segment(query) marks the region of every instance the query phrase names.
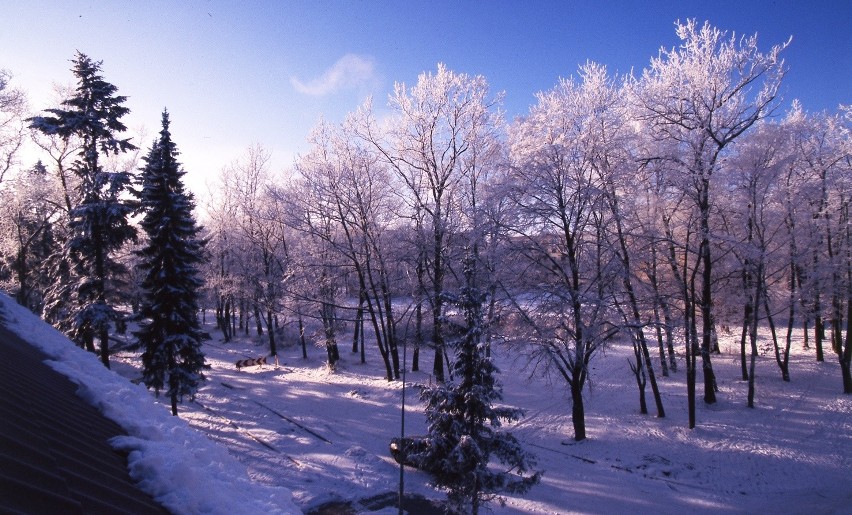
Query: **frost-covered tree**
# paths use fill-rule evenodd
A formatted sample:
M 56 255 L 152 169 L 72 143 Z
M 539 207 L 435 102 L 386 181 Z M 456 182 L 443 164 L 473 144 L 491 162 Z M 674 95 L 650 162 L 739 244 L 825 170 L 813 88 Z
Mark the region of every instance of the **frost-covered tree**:
M 335 215 L 333 198 L 323 196 L 316 191 L 306 170 L 307 163 L 302 161 L 297 164 L 298 174 L 289 185 L 275 190 L 275 197 L 280 204 L 283 223 L 302 237 L 291 253 L 294 271 L 289 290 L 294 299 L 302 335 L 303 327 L 302 317 L 316 318 L 321 322 L 329 368 L 334 369 L 340 358 L 338 342 L 339 316 L 338 310 L 343 306 L 341 298 L 346 281 L 348 257 L 341 252 L 344 239 Z
M 58 317 L 56 321 L 82 346 L 94 352 L 94 337 L 99 337 L 101 361 L 109 368 L 109 324 L 120 317 L 115 308 L 115 293 L 121 291 L 121 283 L 127 271 L 125 266 L 116 259 L 116 253 L 129 241 L 136 237 L 136 229 L 128 222 L 136 203 L 127 196 L 133 178 L 129 171 L 110 171 L 102 164 L 109 158 L 137 148 L 119 135 L 127 129 L 120 119 L 130 111 L 123 105 L 127 97 L 116 95 L 117 88 L 102 78 L 101 64 L 78 52 L 74 59 L 72 71 L 78 82 L 72 97 L 63 101 L 61 107 L 45 110 L 48 115 L 31 118 L 31 127 L 49 136 L 54 135 L 65 141 L 78 138 L 80 147 L 71 168 L 77 179 L 79 203 L 71 207 L 68 224 L 69 236 L 64 245 L 62 263 L 55 269 L 69 278 L 69 282 L 62 281 L 54 291 L 48 309 Z
M 476 285 L 476 256 L 467 256 L 464 265 L 465 283 L 456 299 L 448 295 L 448 300 L 459 307 L 464 319 L 458 328 L 461 335 L 457 341 L 449 342 L 455 354 L 452 370 L 453 380 L 424 390 L 420 397 L 425 401 L 428 429 L 425 450 L 411 456 L 423 469 L 433 471 L 435 484 L 447 490 L 450 508 L 456 512 L 477 514 L 482 505 L 495 499 L 502 502 L 500 493 L 524 493 L 539 481 L 541 473 L 533 470 L 535 460 L 510 432 L 500 429 L 503 422 L 511 422 L 519 419 L 523 413 L 520 409 L 508 407 L 495 407 L 494 403 L 502 400 L 502 389 L 495 376 L 499 371 L 487 355 L 483 340 L 483 302 L 486 298 Z M 491 464 L 494 459 L 505 468 L 499 470 Z
M 485 77 L 456 73 L 439 64 L 435 73 L 422 73 L 413 87 L 398 82 L 388 102 L 393 113 L 386 131 L 376 125 L 370 105 L 361 112 L 361 121 L 353 124 L 353 131 L 379 153 L 402 183 L 400 190 L 411 208 L 403 216 L 420 229 L 413 254 L 421 256 L 426 297 L 431 308 L 432 340 L 435 350 L 433 371 L 437 380 L 443 381 L 445 356 L 443 323 L 444 293 L 454 258 L 451 254 L 451 238 L 457 231 L 461 185 L 470 171 L 463 160 L 467 156 L 481 151 L 483 126 L 495 126 L 502 121 L 497 111 L 499 97 L 491 99 Z
M 528 265 L 514 288 L 529 300 L 515 302 L 522 324 L 527 330 L 520 338 L 533 345 L 530 358 L 535 370 L 551 371 L 568 385 L 571 393 L 574 438 L 579 441 L 586 437 L 583 395 L 593 357 L 618 331 L 610 285 L 617 284 L 620 272 L 611 253 L 603 244 L 601 220 L 606 209 L 606 184 L 600 157 L 612 152 L 601 147 L 602 142 L 589 129 L 606 121 L 598 94 L 600 89 L 608 87 L 605 70 L 597 65 L 590 64 L 581 69 L 582 83 L 565 79 L 553 90 L 539 94 L 537 103 L 526 118 L 518 120 L 511 133 L 512 187 L 510 193 L 517 215 L 511 227 L 518 260 Z
M 758 353 L 757 332 L 761 318 L 769 324 L 776 358 L 781 369 L 783 378 L 788 381 L 789 340 L 783 353 L 779 346 L 774 321 L 775 312 L 772 308 L 773 287 L 778 288 L 783 282 L 779 275 L 786 271 L 784 246 L 781 238 L 784 234 L 784 172 L 790 167 L 792 146 L 783 127 L 774 123 L 762 123 L 756 130 L 748 133 L 740 143 L 738 153 L 729 160 L 720 177 L 727 185 L 722 194 L 728 207 L 720 213 L 727 233 L 724 239 L 739 273 L 731 276 L 739 275 L 740 295 L 727 291 L 727 297 L 741 297 L 743 308 L 740 342 L 742 378 L 748 381 L 748 406 L 754 408 L 756 358 Z M 750 364 L 746 366 L 746 343 L 750 350 Z
M 193 214 L 194 204 L 192 194 L 185 190 L 182 180 L 184 173 L 176 158 L 179 154 L 170 134 L 168 113 L 164 111 L 160 136 L 144 159 L 146 164 L 142 171 L 141 206 L 144 216 L 140 224 L 148 237 L 147 244 L 137 253 L 141 259 L 140 267 L 144 273 L 140 329 L 135 333 L 144 349 L 142 356 L 144 383 L 158 393 L 165 388 L 171 403 L 172 414 L 177 416 L 177 402 L 185 396 L 193 396 L 204 377 L 203 371 L 207 367 L 201 347 L 202 335 L 197 315 L 202 282 L 198 266 L 202 261 L 205 241 L 198 236 L 200 231 Z
M 40 160 L 33 167 L 7 179 L 0 189 L 0 276 L 4 287 L 15 294 L 17 302 L 35 312 L 41 312 L 43 295 L 47 285 L 40 266 L 57 250 L 54 229 L 59 209 L 58 192 Z
M 27 108 L 26 97 L 23 91 L 10 85 L 12 75 L 6 70 L 0 69 L 0 183 L 2 183 L 7 173 L 16 166 L 19 152 L 24 141 L 25 129 L 24 114 Z
M 400 377 L 400 363 L 396 332 L 397 322 L 394 313 L 395 286 L 391 279 L 389 252 L 391 227 L 399 221 L 396 217 L 398 200 L 393 190 L 392 172 L 378 157 L 366 151 L 361 140 L 346 137 L 345 126 L 340 129 L 324 122 L 316 127 L 309 139 L 312 145 L 308 153 L 300 157 L 296 164 L 297 182 L 293 186 L 300 194 L 290 199 L 298 201 L 288 210 L 302 215 L 290 225 L 308 238 L 321 238 L 331 252 L 339 256 L 343 267 L 351 272 L 356 283 L 359 305 L 355 313 L 356 334 L 363 325 L 366 313 L 369 318 L 389 381 Z M 329 232 L 319 220 L 327 220 L 332 228 Z
M 243 156 L 224 168 L 220 178 L 224 196 L 232 202 L 229 223 L 232 227 L 232 237 L 241 243 L 234 250 L 235 263 L 239 271 L 240 299 L 245 314 L 245 330 L 248 331 L 249 317 L 253 315 L 258 336 L 263 334 L 265 324 L 270 356 L 277 358 L 276 326 L 275 321 L 282 308 L 284 297 L 284 288 L 289 270 L 288 244 L 285 235 L 285 226 L 279 218 L 276 205 L 269 191 L 274 179 L 269 170 L 270 153 L 257 144 L 248 148 Z
M 707 404 L 716 402 L 716 384 L 710 359 L 711 341 L 715 333 L 713 313 L 713 270 L 711 211 L 714 201 L 711 194 L 715 174 L 736 140 L 755 124 L 772 112 L 785 69 L 780 55 L 787 44 L 775 45 L 766 54 L 758 49 L 756 36 L 737 38 L 706 23 L 698 25 L 694 19 L 676 23 L 676 31 L 681 43 L 679 47 L 669 50 L 662 49 L 643 73 L 635 91 L 636 114 L 650 138 L 663 143 L 654 147 L 655 152 L 644 157 L 649 161 L 664 162 L 671 172 L 670 185 L 682 192 L 684 201 L 681 210 L 688 207 L 691 220 L 687 233 L 696 235 L 688 247 L 683 240 L 676 243 L 694 257 L 689 273 L 699 278 L 694 293 L 684 301 L 696 315 L 687 318 L 693 326 L 686 331 L 699 337 L 704 379 L 704 399 Z M 688 359 L 687 368 L 691 428 L 695 423 L 695 368 Z M 697 325 L 700 314 L 700 331 Z

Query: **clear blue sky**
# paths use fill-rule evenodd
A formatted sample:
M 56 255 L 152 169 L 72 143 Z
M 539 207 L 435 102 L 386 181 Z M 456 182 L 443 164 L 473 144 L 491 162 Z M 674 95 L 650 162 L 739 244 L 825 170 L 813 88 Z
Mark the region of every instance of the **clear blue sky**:
M 493 91 L 505 91 L 505 109 L 509 118 L 526 113 L 537 92 L 551 88 L 559 78 L 575 74 L 578 65 L 590 59 L 607 65 L 611 72 L 641 71 L 661 47 L 675 47 L 674 20 L 693 18 L 739 34 L 757 34 L 763 51 L 793 35 L 793 43 L 784 54 L 789 70 L 783 92 L 786 99 L 799 98 L 808 111 L 835 110 L 838 103 L 852 103 L 852 0 L 562 1 L 506 0 L 484 1 L 278 1 L 166 0 L 160 1 L 0 0 L 0 66 L 14 73 L 13 84 L 28 90 L 32 109 L 52 108 L 51 83 L 71 84 L 70 61 L 77 49 L 102 62 L 104 76 L 129 98 L 128 126 L 147 126 L 149 141 L 137 142 L 147 148 L 159 128 L 160 113 L 165 106 L 171 112 L 173 136 L 194 184 L 218 174 L 221 167 L 239 156 L 253 142 L 272 150 L 275 170 L 289 167 L 295 154 L 306 150 L 305 137 L 321 116 L 336 123 L 372 93 L 376 106 L 384 105 L 395 81 L 413 84 L 419 74 L 443 62 L 453 71 L 485 75 Z

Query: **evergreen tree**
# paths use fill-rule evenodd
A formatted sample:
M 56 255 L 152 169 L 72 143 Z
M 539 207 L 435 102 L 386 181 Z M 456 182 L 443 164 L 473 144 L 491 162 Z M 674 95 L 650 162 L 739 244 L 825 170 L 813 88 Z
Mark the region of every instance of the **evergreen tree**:
M 475 278 L 475 259 L 469 256 L 465 261 L 464 271 L 466 280 L 458 298 L 446 298 L 460 307 L 464 315 L 461 338 L 451 344 L 455 353 L 455 361 L 452 368 L 453 381 L 425 389 L 420 396 L 425 401 L 428 426 L 425 451 L 411 456 L 422 468 L 433 472 L 435 484 L 447 490 L 450 509 L 455 512 L 477 514 L 482 504 L 496 499 L 503 502 L 498 493 L 523 493 L 539 481 L 541 473 L 530 470 L 535 464 L 534 458 L 522 449 L 516 438 L 510 433 L 499 429 L 503 421 L 516 421 L 523 415 L 522 410 L 508 407 L 495 408 L 492 403 L 502 400 L 502 388 L 494 377 L 499 371 L 485 351 L 481 338 L 483 331 L 482 305 L 485 297 L 477 288 Z M 492 456 L 509 469 L 497 471 L 489 466 Z
M 122 282 L 127 273 L 126 267 L 116 259 L 116 253 L 129 241 L 135 239 L 136 229 L 127 221 L 136 206 L 127 194 L 133 178 L 129 172 L 104 170 L 100 160 L 101 155 L 115 155 L 136 149 L 128 140 L 117 136 L 127 129 L 120 119 L 130 111 L 124 104 L 126 97 L 116 95 L 117 88 L 104 80 L 100 73 L 102 63 L 78 52 L 73 61 L 72 72 L 78 80 L 74 96 L 62 102 L 62 107 L 45 111 L 51 115 L 30 118 L 31 126 L 48 135 L 55 135 L 65 140 L 77 137 L 81 143 L 79 152 L 71 168 L 79 180 L 79 204 L 70 210 L 68 223 L 69 235 L 64 244 L 61 262 L 56 267 L 68 280 L 53 290 L 53 298 L 47 300 L 45 308 L 58 317 L 55 321 L 82 346 L 94 352 L 94 337 L 99 337 L 101 361 L 109 368 L 109 326 L 120 317 L 113 307 L 115 293 L 121 291 Z
M 148 242 L 138 253 L 141 260 L 143 298 L 140 313 L 143 320 L 139 331 L 135 333 L 143 347 L 143 379 L 147 387 L 154 388 L 158 395 L 161 389 L 167 386 L 166 395 L 170 397 L 173 416 L 177 414 L 177 402 L 185 395 L 194 396 L 200 382 L 204 380 L 203 369 L 208 368 L 201 350 L 202 334 L 197 316 L 199 300 L 203 283 L 198 266 L 202 261 L 205 242 L 199 235 L 200 229 L 193 216 L 194 203 L 192 194 L 185 191 L 182 179 L 184 172 L 176 159 L 179 153 L 171 139 L 168 113 L 164 110 L 160 135 L 145 159 L 146 165 L 142 170 L 141 207 L 144 213 L 141 225 L 148 237 Z

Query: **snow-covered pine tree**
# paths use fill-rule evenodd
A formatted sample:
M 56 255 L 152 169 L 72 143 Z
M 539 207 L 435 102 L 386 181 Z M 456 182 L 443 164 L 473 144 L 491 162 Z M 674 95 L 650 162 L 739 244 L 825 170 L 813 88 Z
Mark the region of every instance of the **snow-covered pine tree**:
M 202 334 L 197 316 L 202 280 L 198 266 L 202 261 L 205 242 L 199 235 L 200 229 L 193 216 L 194 203 L 192 194 L 186 191 L 181 179 L 185 173 L 176 159 L 179 154 L 170 134 L 168 111 L 163 112 L 160 136 L 144 159 L 146 164 L 142 171 L 141 205 L 144 215 L 141 225 L 148 237 L 147 243 L 138 253 L 141 259 L 143 298 L 140 311 L 142 319 L 139 330 L 135 333 L 143 347 L 143 380 L 147 387 L 154 388 L 158 395 L 161 389 L 167 388 L 166 395 L 170 397 L 172 414 L 177 416 L 177 402 L 186 395 L 193 396 L 204 377 L 203 370 L 208 367 L 201 349 Z
M 502 388 L 494 376 L 500 371 L 486 354 L 481 338 L 483 331 L 483 295 L 476 286 L 475 258 L 470 256 L 464 262 L 465 285 L 457 298 L 447 297 L 448 302 L 457 305 L 464 315 L 464 323 L 460 326 L 461 337 L 451 344 L 455 354 L 455 361 L 452 366 L 452 381 L 422 390 L 421 399 L 425 401 L 428 429 L 425 450 L 410 457 L 423 468 L 433 473 L 434 484 L 447 490 L 449 507 L 453 512 L 477 514 L 483 504 L 493 500 L 503 501 L 499 493 L 523 493 L 539 481 L 541 473 L 533 470 L 535 459 L 521 447 L 517 439 L 509 432 L 499 429 L 502 422 L 518 420 L 523 414 L 523 410 L 506 407 L 494 407 L 492 403 L 502 400 Z M 489 466 L 493 457 L 507 469 L 499 470 Z
M 61 260 L 54 269 L 63 273 L 64 283 L 51 290 L 54 296 L 46 301 L 45 309 L 59 317 L 52 321 L 64 329 L 82 346 L 94 352 L 94 337 L 99 337 L 101 361 L 109 368 L 109 324 L 120 317 L 113 307 L 115 293 L 121 291 L 121 283 L 128 270 L 116 257 L 117 251 L 136 236 L 136 229 L 127 221 L 135 208 L 135 202 L 126 195 L 134 177 L 127 171 L 105 171 L 100 161 L 101 155 L 115 155 L 137 149 L 129 140 L 117 136 L 127 129 L 120 119 L 130 111 L 123 104 L 127 97 L 116 95 L 117 87 L 104 80 L 101 74 L 101 64 L 78 52 L 74 59 L 72 71 L 77 81 L 74 95 L 63 101 L 60 108 L 44 110 L 50 115 L 30 118 L 31 127 L 49 135 L 55 135 L 65 140 L 77 137 L 80 142 L 79 151 L 71 169 L 79 179 L 79 204 L 70 210 L 68 223 L 69 235 L 64 244 Z

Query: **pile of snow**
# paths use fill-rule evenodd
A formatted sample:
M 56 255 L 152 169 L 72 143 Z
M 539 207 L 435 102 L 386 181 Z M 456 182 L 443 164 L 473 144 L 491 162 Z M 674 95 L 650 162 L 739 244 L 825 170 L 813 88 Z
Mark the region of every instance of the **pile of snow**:
M 161 405 L 155 404 L 146 389 L 105 368 L 94 355 L 77 347 L 64 336 L 4 294 L 0 293 L 0 312 L 7 328 L 52 358 L 47 364 L 79 385 L 77 394 L 123 428 L 129 436 L 116 437 L 110 442 L 115 448 L 128 452 L 129 472 L 140 488 L 173 513 L 199 514 L 266 513 L 285 514 L 302 512 L 292 501 L 292 493 L 284 487 L 264 485 L 250 480 L 245 467 L 225 450 L 187 425 L 185 421 L 173 416 Z

